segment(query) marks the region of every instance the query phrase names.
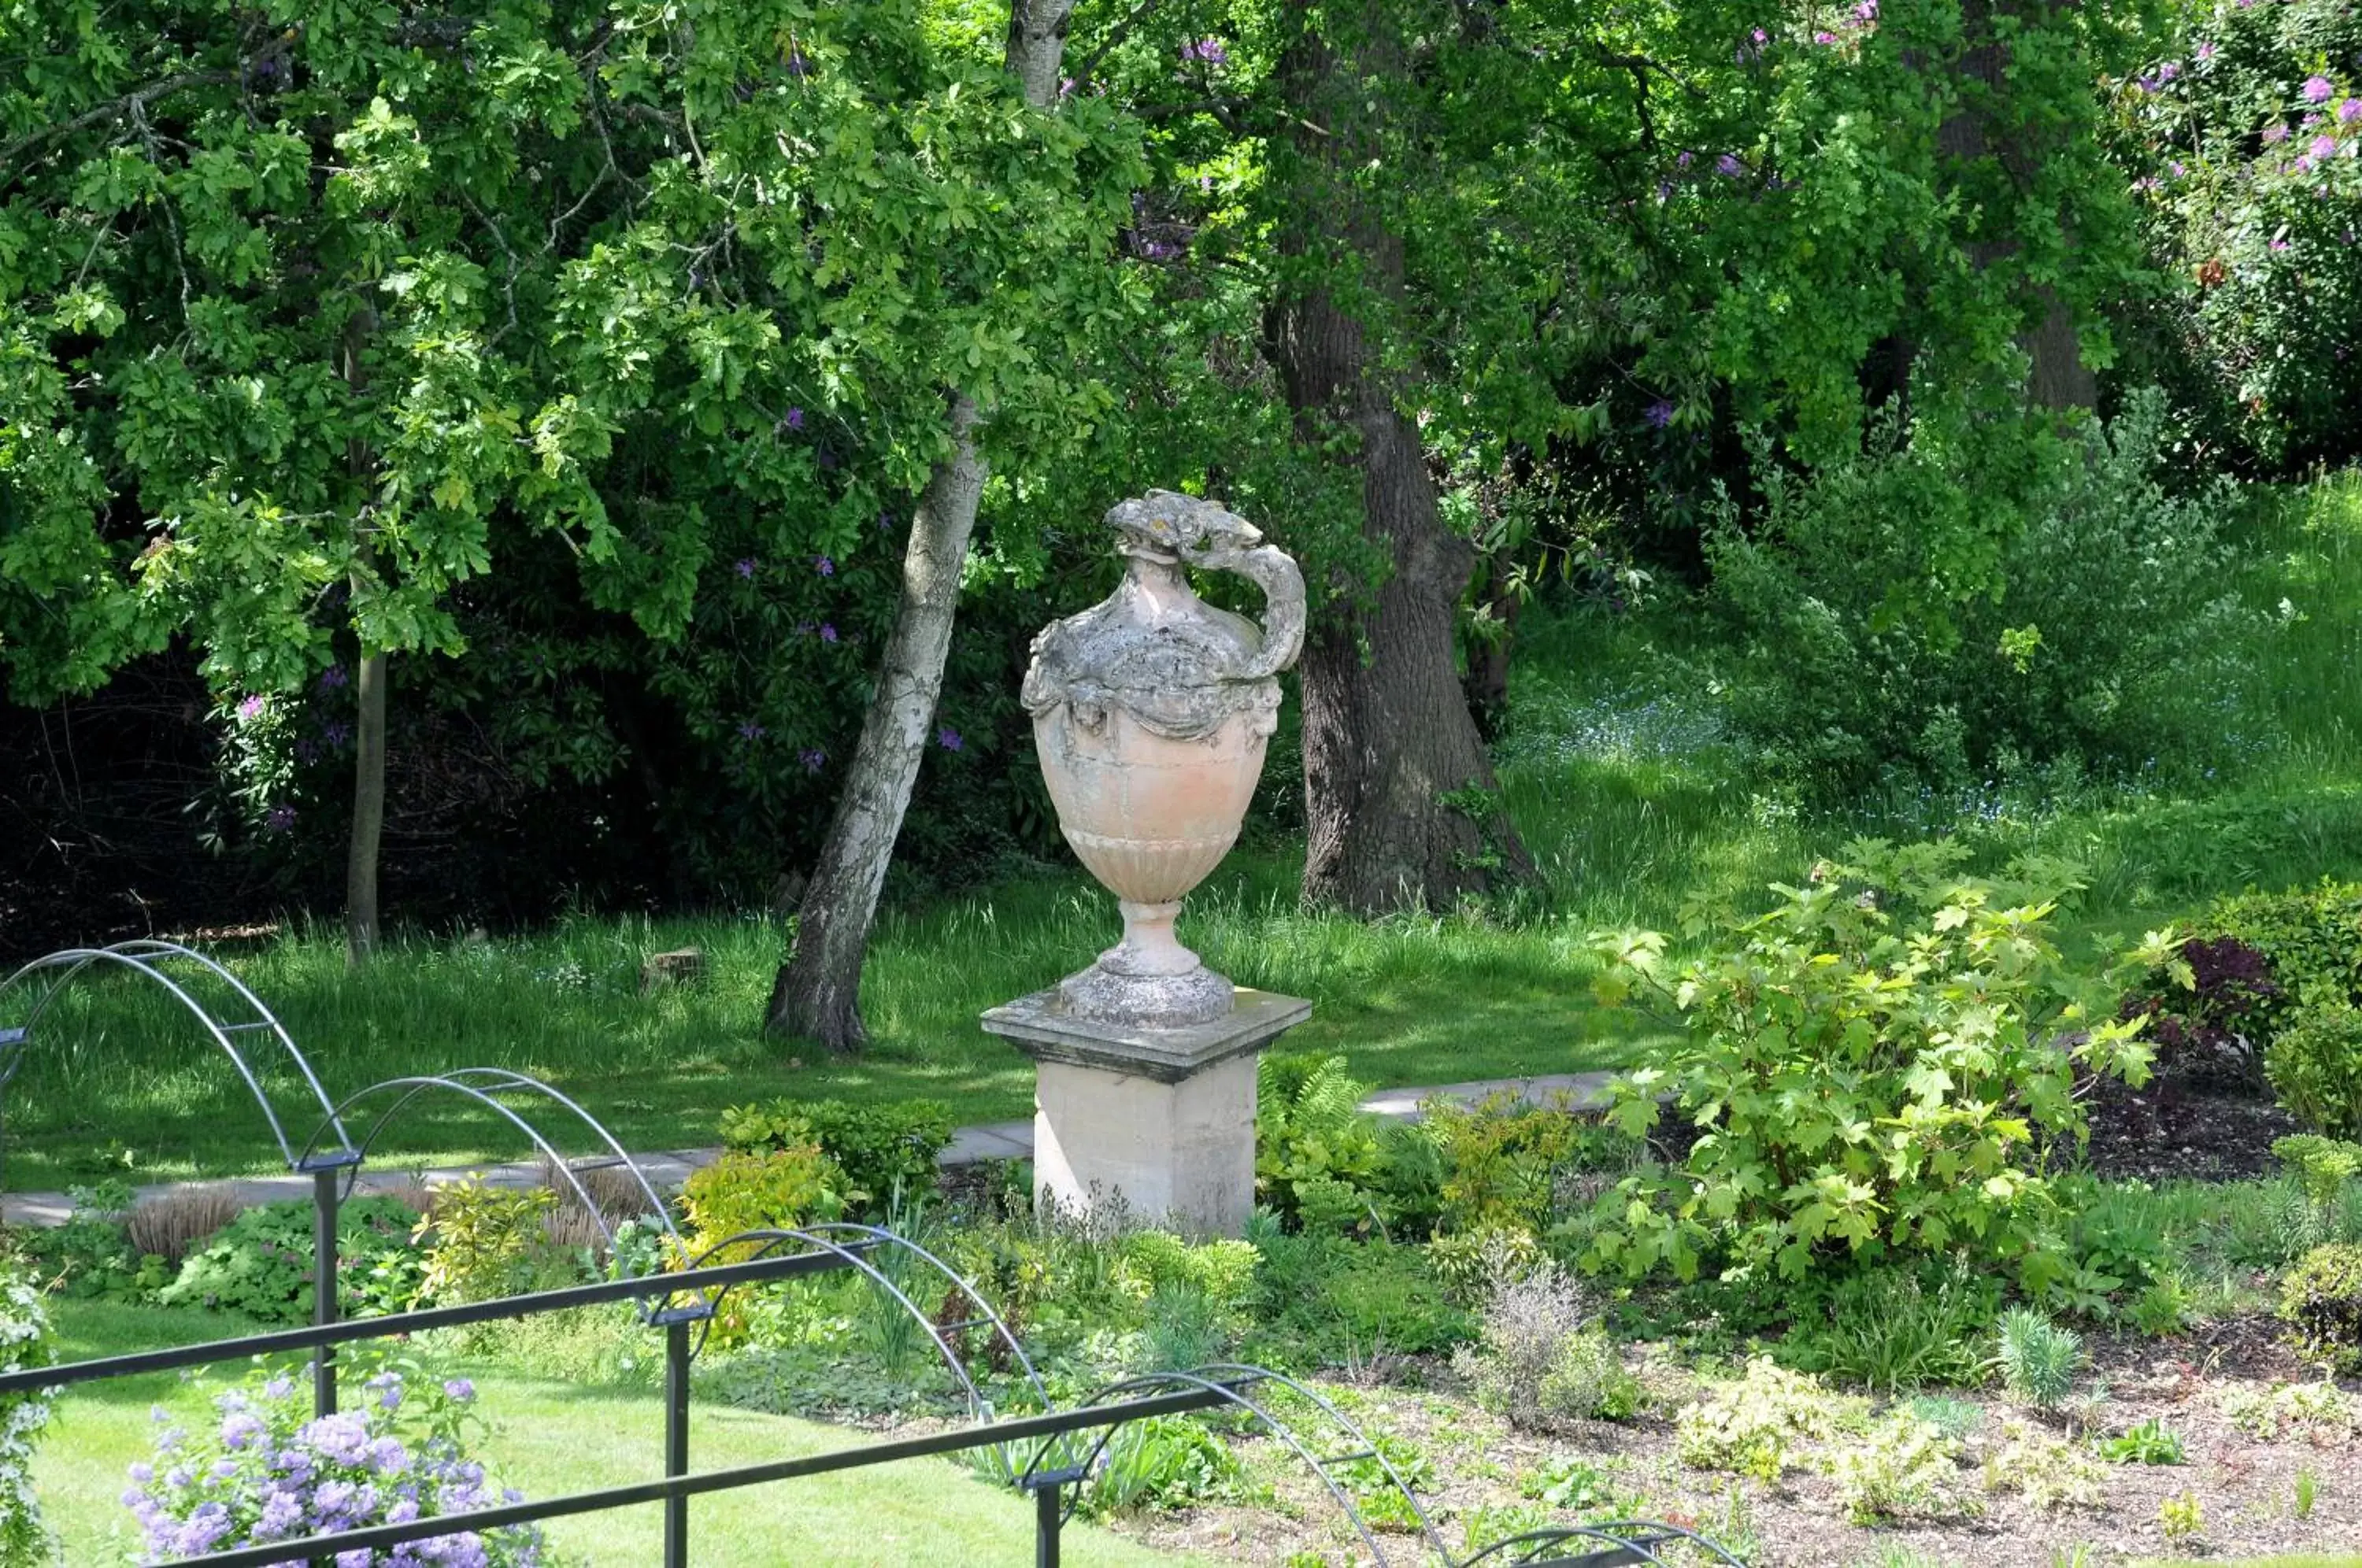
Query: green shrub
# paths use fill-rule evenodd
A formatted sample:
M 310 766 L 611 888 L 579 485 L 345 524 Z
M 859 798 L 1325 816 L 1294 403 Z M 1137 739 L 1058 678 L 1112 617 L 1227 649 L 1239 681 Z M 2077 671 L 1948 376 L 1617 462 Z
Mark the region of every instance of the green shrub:
M 1501 1091 L 1467 1106 L 1439 1099 L 1425 1106 L 1424 1132 L 1441 1158 L 1441 1225 L 1451 1231 L 1513 1227 L 1538 1234 L 1548 1226 L 1560 1177 L 1572 1170 L 1630 1162 L 1631 1142 L 1611 1127 L 1576 1115 L 1562 1106 L 1529 1104 L 1513 1091 Z
M 1425 1250 L 1379 1240 L 1361 1244 L 1317 1232 L 1285 1232 L 1274 1216 L 1259 1213 L 1250 1221 L 1248 1238 L 1259 1253 L 1254 1313 L 1262 1324 L 1250 1359 L 1303 1366 L 1357 1362 L 1366 1365 L 1386 1356 L 1445 1352 L 1474 1336 L 1475 1321 L 1443 1290 Z
M 2004 1386 L 2014 1397 L 2040 1411 L 2054 1411 L 2066 1402 L 2086 1361 L 2081 1336 L 2055 1323 L 2035 1308 L 2015 1307 L 2002 1315 L 1997 1339 L 1997 1363 Z
M 552 1275 L 573 1272 L 548 1240 L 544 1221 L 557 1207 L 557 1194 L 547 1187 L 512 1188 L 492 1186 L 475 1176 L 436 1190 L 427 1214 L 417 1221 L 413 1236 L 426 1247 L 419 1294 L 423 1301 L 441 1306 L 487 1300 L 559 1281 Z
M 2362 1004 L 2362 885 L 2324 880 L 2315 887 L 2274 893 L 2249 893 L 2220 901 L 2210 913 L 2208 926 L 2258 949 L 2268 960 L 2279 996 L 2265 1011 L 2267 1031 L 2283 1028 L 2301 1008 Z
M 1822 864 L 1764 914 L 1739 923 L 1721 950 L 1667 979 L 1664 938 L 1648 932 L 1604 939 L 1603 1001 L 1646 986 L 1683 1016 L 1687 1028 L 1663 1065 L 1622 1075 L 1611 1088 L 1610 1118 L 1636 1138 L 1656 1123 L 1666 1090 L 1699 1134 L 1679 1170 L 1635 1174 L 1599 1199 L 1586 1264 L 1638 1276 L 1664 1267 L 1688 1278 L 1708 1259 L 1794 1279 L 1835 1258 L 1953 1254 L 2014 1266 L 2028 1288 L 2043 1290 L 2066 1274 L 2043 1165 L 2047 1149 L 2073 1147 L 2088 1132 L 2075 1082 L 2084 1074 L 2144 1081 L 2147 1057 L 2134 1021 L 2100 1021 L 2061 998 L 2072 990 L 2049 925 L 2064 877 L 2054 866 L 2013 868 L 2039 885 L 2014 887 L 1958 875 L 1964 850 L 1949 843 L 1904 847 L 1866 841 L 1848 846 L 1846 864 Z
M 2362 1244 L 2334 1243 L 2315 1248 L 2304 1255 L 2283 1278 L 2279 1312 L 2291 1326 L 2290 1340 L 2299 1352 L 2342 1376 L 2362 1375 Z
M 1161 1416 L 1126 1423 L 1115 1430 L 1105 1450 L 1105 1463 L 1080 1496 L 1079 1506 L 1093 1516 L 1105 1517 L 1151 1510 L 1175 1510 L 1218 1496 L 1235 1485 L 1241 1473 L 1239 1464 L 1221 1440 L 1201 1423 L 1186 1416 Z
M 1780 1361 L 1799 1370 L 1892 1393 L 1925 1386 L 1969 1386 L 1982 1381 L 1986 1368 L 1981 1346 L 1991 1333 L 1998 1306 L 1998 1282 L 1960 1264 L 1925 1271 L 1887 1268 L 1867 1270 L 1839 1281 L 1828 1292 L 1826 1314 L 1798 1312 L 1796 1325 L 1773 1351 Z
M 41 1514 L 31 1470 L 34 1449 L 53 1418 L 54 1390 L 39 1389 L 0 1398 L 0 1568 L 44 1568 L 55 1560 L 53 1543 Z M 37 1281 L 18 1261 L 11 1260 L 0 1269 L 0 1371 L 21 1372 L 55 1364 L 57 1358 L 48 1311 Z
M 1698 1400 L 1682 1408 L 1675 1419 L 1676 1455 L 1682 1465 L 1695 1469 L 1736 1472 L 1772 1483 L 1799 1460 L 1796 1446 L 1805 1440 L 1827 1440 L 1844 1424 L 1859 1421 L 1861 1403 L 1834 1394 L 1816 1378 L 1785 1370 L 1766 1357 L 1751 1358 L 1741 1380 L 1713 1385 Z
M 783 1099 L 730 1109 L 722 1115 L 722 1141 L 729 1150 L 756 1153 L 781 1151 L 813 1143 L 843 1172 L 843 1197 L 849 1210 L 870 1215 L 885 1214 L 899 1194 L 908 1202 L 933 1193 L 938 1176 L 937 1157 L 949 1143 L 955 1127 L 951 1107 L 932 1099 L 862 1105 L 833 1099 L 804 1101 Z
M 2012 1495 L 2036 1509 L 2047 1512 L 2064 1507 L 2097 1507 L 2103 1500 L 2108 1477 L 2105 1467 L 2088 1449 L 2066 1441 L 2017 1418 L 2003 1421 L 1997 1444 L 1984 1464 L 1984 1481 L 1989 1491 Z
M 156 1297 L 165 1306 L 198 1306 L 246 1315 L 269 1323 L 307 1323 L 313 1315 L 314 1207 L 305 1200 L 290 1200 L 247 1209 L 219 1231 L 209 1244 L 187 1257 L 177 1278 Z M 424 1259 L 411 1238 L 418 1217 L 410 1207 L 392 1198 L 360 1197 L 341 1204 L 337 1219 L 339 1300 L 346 1315 L 371 1315 L 404 1309 L 414 1300 L 421 1282 Z
M 849 1184 L 837 1165 L 815 1145 L 807 1143 L 761 1153 L 732 1151 L 693 1173 L 683 1185 L 680 1199 L 690 1232 L 689 1244 L 692 1255 L 703 1255 L 739 1233 L 767 1229 L 793 1229 L 811 1220 L 835 1220 L 845 1209 Z M 727 1255 L 717 1254 L 708 1261 L 725 1262 L 758 1251 L 758 1243 L 749 1242 Z
M 1897 1412 L 1863 1439 L 1838 1448 L 1825 1463 L 1850 1522 L 1862 1527 L 1905 1518 L 1956 1518 L 1979 1511 L 1973 1499 L 1965 1495 L 1957 1483 L 1958 1443 L 1934 1426 L 1906 1412 Z
M 1350 1077 L 1344 1056 L 1318 1057 L 1268 1054 L 1259 1060 L 1256 1119 L 1256 1182 L 1258 1201 L 1293 1228 L 1329 1231 L 1345 1229 L 1365 1234 L 1385 1224 L 1383 1187 L 1387 1161 L 1380 1124 L 1358 1107 L 1368 1088 Z
M 71 1188 L 69 1218 L 58 1226 L 28 1231 L 25 1242 L 49 1291 L 72 1298 L 144 1303 L 171 1281 L 173 1272 L 161 1256 L 143 1256 L 131 1242 L 125 1214 L 132 1208 L 133 1190 L 119 1179 Z
M 2341 1004 L 2307 1007 L 2269 1043 L 2265 1053 L 2265 1071 L 2277 1100 L 2292 1114 L 2318 1131 L 2335 1136 L 2362 1136 L 2362 1009 Z
M 1882 420 L 1863 449 L 1800 479 L 1764 458 L 1755 467 L 1765 513 L 1744 528 L 1729 505 L 1709 536 L 1714 600 L 1746 649 L 1731 697 L 1734 720 L 1796 788 L 1825 802 L 1852 804 L 1873 790 L 1958 800 L 2003 785 L 2066 790 L 2088 773 L 2130 778 L 2159 760 L 2192 774 L 2225 747 L 2223 706 L 2244 684 L 2253 617 L 2229 591 L 2227 536 L 2240 501 L 2230 483 L 2169 495 L 2158 479 L 2174 463 L 2163 400 L 2152 392 L 2129 396 L 2120 415 L 2084 440 L 2041 444 Z
M 2159 1419 L 2154 1417 L 2134 1425 L 2117 1436 L 2101 1440 L 2096 1446 L 2101 1457 L 2112 1463 L 2154 1465 L 2179 1465 L 2184 1462 L 2185 1446 L 2180 1436 L 2165 1427 Z
M 1473 1229 L 1436 1235 L 1424 1248 L 1434 1273 L 1453 1302 L 1479 1309 L 1503 1283 L 1526 1275 L 1545 1257 L 1541 1244 L 1529 1231 L 1518 1226 L 1487 1223 Z

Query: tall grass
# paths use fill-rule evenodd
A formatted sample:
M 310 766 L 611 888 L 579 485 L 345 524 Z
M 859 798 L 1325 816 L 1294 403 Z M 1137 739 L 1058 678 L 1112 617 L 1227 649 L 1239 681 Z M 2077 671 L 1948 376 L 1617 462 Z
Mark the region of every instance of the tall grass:
M 2032 850 L 2072 859 L 2089 885 L 2071 914 L 2083 941 L 2097 944 L 2184 915 L 2223 891 L 2362 875 L 2362 475 L 2329 479 L 2260 512 L 2244 592 L 2278 613 L 2257 650 L 2257 709 L 2238 723 L 2280 742 L 2201 794 L 2094 789 L 2071 801 L 1870 801 L 1843 815 L 1808 820 L 1762 789 L 1748 754 L 1724 734 L 1716 691 L 1718 647 L 1678 602 L 1637 615 L 1535 613 L 1522 630 L 1509 730 L 1498 751 L 1507 805 L 1539 866 L 1537 888 L 1459 914 L 1361 922 L 1298 909 L 1296 851 L 1242 849 L 1189 901 L 1183 935 L 1240 983 L 1314 998 L 1318 1010 L 1288 1044 L 1348 1055 L 1358 1076 L 1385 1086 L 1618 1066 L 1650 1051 L 1658 1025 L 1590 1005 L 1585 933 L 1635 923 L 1672 930 L 1688 904 L 1740 908 L 1855 834 L 1954 833 L 1988 861 Z M 720 1109 L 760 1095 L 941 1096 L 972 1122 L 1029 1112 L 1031 1064 L 977 1026 L 977 1013 L 1076 970 L 1119 934 L 1112 899 L 1072 871 L 888 909 L 879 920 L 863 987 L 872 1045 L 846 1061 L 764 1038 L 756 1028 L 788 933 L 766 914 L 669 920 L 577 916 L 521 938 L 402 933 L 369 972 L 348 976 L 336 932 L 302 926 L 231 953 L 238 970 L 285 1018 L 335 1097 L 402 1074 L 490 1063 L 544 1077 L 576 1096 L 637 1148 L 709 1143 Z M 90 975 L 61 997 L 6 1099 L 8 1187 L 55 1187 L 111 1171 L 137 1177 L 270 1168 L 276 1154 L 243 1087 L 170 1000 L 123 977 Z M 432 1096 L 412 1104 L 379 1146 L 392 1157 L 445 1164 L 524 1153 L 514 1132 L 480 1105 Z M 689 944 L 707 955 L 703 982 L 639 994 L 639 966 L 649 954 Z M 268 1086 L 301 1140 L 311 1123 L 281 1072 Z M 0 998 L 0 1026 L 21 1017 L 22 993 Z

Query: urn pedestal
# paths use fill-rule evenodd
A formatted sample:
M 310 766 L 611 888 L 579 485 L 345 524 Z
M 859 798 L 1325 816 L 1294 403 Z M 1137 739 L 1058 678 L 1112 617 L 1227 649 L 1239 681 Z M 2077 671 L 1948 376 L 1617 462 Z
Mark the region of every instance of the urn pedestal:
M 1107 514 L 1129 564 L 1122 582 L 1104 602 L 1043 629 L 1021 691 L 1063 834 L 1082 863 L 1117 896 L 1124 936 L 1090 966 L 1047 989 L 986 1013 L 984 1028 L 1009 1038 L 1037 1059 L 1035 1192 L 1068 1209 L 1120 1205 L 1131 1215 L 1202 1233 L 1238 1233 L 1253 1208 L 1255 1052 L 1310 1013 L 1309 1001 L 1238 989 L 1180 943 L 1174 927 L 1184 900 L 1232 846 L 1253 793 L 1281 698 L 1275 675 L 1296 660 L 1305 626 L 1304 588 L 1294 562 L 1220 503 L 1154 491 Z M 1263 588 L 1267 607 L 1263 625 L 1202 602 L 1190 586 L 1187 569 L 1234 571 Z
M 1036 1198 L 1065 1211 L 1100 1213 L 1119 1206 L 1127 1217 L 1198 1236 L 1238 1236 L 1253 1209 L 1256 1055 L 1271 1041 L 1310 1016 L 1309 1000 L 1238 988 L 1232 1010 L 1217 1021 L 1184 1027 L 1130 1028 L 1079 1020 L 1065 1010 L 1054 987 L 986 1012 L 984 1029 L 1007 1038 L 1038 1063 L 1033 1162 Z

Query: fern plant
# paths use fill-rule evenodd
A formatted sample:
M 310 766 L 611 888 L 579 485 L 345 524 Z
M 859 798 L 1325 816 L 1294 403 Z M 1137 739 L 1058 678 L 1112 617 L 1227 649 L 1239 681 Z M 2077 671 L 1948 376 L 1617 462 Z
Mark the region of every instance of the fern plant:
M 2086 1357 L 2081 1338 L 2075 1331 L 2056 1324 L 2036 1309 L 2017 1306 L 2003 1313 L 2000 1322 L 1997 1362 L 2005 1386 L 2014 1397 L 2044 1412 L 2055 1411 L 2067 1402 Z
M 1385 1161 L 1377 1121 L 1359 1109 L 1368 1087 L 1350 1077 L 1343 1056 L 1265 1055 L 1259 1063 L 1256 1121 L 1256 1178 L 1258 1200 L 1295 1230 L 1367 1229 L 1377 1222 L 1375 1196 Z

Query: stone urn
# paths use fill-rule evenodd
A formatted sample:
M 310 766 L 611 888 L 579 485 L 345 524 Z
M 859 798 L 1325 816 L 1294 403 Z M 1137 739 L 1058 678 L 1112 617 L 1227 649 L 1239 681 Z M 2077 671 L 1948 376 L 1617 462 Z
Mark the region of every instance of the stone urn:
M 1075 1019 L 1131 1027 L 1175 1028 L 1205 1023 L 1231 1011 L 1234 988 L 1178 941 L 1173 926 L 1183 900 L 1233 845 L 1258 779 L 1281 700 L 1276 677 L 1300 652 L 1306 616 L 1304 588 L 1296 563 L 1220 503 L 1161 490 L 1119 504 L 1105 515 L 1129 564 L 1123 582 L 1104 602 L 1045 628 L 1035 640 L 1021 699 L 1032 719 L 1039 759 L 1065 837 L 1090 872 L 1117 896 L 1125 925 L 1122 941 L 1058 987 L 1056 1008 Z M 1190 587 L 1187 569 L 1231 571 L 1256 582 L 1267 601 L 1264 625 L 1205 603 Z

